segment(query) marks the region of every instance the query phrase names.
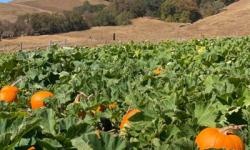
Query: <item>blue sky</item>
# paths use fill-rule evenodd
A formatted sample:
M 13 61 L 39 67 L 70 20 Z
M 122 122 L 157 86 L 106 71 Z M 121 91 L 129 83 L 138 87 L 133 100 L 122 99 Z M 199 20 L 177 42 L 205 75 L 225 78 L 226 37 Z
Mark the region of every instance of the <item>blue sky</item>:
M 0 2 L 8 2 L 12 0 L 10 0 L 0 0 Z

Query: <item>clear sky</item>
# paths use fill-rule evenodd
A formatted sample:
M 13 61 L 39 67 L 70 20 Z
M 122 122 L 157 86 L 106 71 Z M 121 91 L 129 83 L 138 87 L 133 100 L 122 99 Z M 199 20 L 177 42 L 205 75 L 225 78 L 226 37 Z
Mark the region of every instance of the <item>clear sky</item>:
M 10 0 L 0 0 L 0 2 L 5 2 L 3 3 L 8 2 L 12 0 Z

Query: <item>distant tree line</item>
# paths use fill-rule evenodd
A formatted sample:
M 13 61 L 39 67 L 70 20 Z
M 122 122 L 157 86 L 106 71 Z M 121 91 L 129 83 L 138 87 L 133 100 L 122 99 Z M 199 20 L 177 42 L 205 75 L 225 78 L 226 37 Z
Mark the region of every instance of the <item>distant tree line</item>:
M 16 22 L 12 23 L 5 21 L 0 22 L 0 33 L 2 38 L 8 38 L 15 37 L 23 35 L 35 35 L 52 34 L 65 32 L 74 31 L 84 30 L 89 28 L 88 24 L 86 22 L 82 17 L 81 15 L 72 11 L 73 12 L 56 13 L 52 14 L 46 13 L 42 13 L 28 14 L 21 16 L 19 16 Z
M 100 4 L 98 5 L 91 5 L 88 1 L 84 2 L 81 6 L 75 8 L 71 11 L 66 11 L 62 13 L 42 13 L 28 14 L 18 17 L 17 21 L 13 23 L 6 21 L 0 21 L 0 33 L 2 38 L 8 38 L 15 37 L 23 35 L 36 35 L 51 34 L 67 32 L 72 31 L 76 31 L 88 29 L 93 26 L 123 25 L 130 24 L 131 19 L 144 16 L 150 16 L 161 19 L 166 21 L 177 22 L 194 22 L 202 18 L 218 13 L 224 7 L 238 0 L 107 0 L 111 3 L 108 6 Z

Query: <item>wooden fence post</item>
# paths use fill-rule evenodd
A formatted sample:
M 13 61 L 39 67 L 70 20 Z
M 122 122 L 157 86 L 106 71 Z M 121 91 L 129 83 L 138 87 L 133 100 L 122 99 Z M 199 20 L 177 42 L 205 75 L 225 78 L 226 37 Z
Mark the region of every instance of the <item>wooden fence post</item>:
M 50 39 L 49 44 L 49 48 L 51 48 L 52 42 Z
M 23 48 L 23 43 L 21 41 L 20 45 L 20 49 L 22 52 Z
M 64 41 L 64 45 L 66 48 L 67 44 L 67 39 L 65 39 Z
M 113 41 L 117 40 L 116 39 L 116 35 L 117 34 L 113 33 Z

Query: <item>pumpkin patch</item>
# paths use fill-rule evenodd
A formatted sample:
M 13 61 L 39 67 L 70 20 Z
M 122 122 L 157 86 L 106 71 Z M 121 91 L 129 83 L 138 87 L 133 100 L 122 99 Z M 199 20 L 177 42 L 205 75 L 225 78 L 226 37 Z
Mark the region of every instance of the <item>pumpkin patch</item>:
M 205 150 L 209 149 L 246 150 L 250 149 L 249 137 L 250 107 L 250 37 L 237 37 L 239 38 L 204 39 L 185 41 L 168 41 L 155 44 L 146 42 L 139 43 L 133 42 L 95 47 L 78 47 L 74 48 L 53 46 L 47 50 L 7 53 L 0 54 L 0 106 L 0 149 L 7 150 L 11 149 L 22 150 L 44 149 L 67 150 L 138 150 Z M 7 86 L 6 84 L 19 79 L 24 79 L 20 84 Z M 135 56 L 139 49 L 140 55 Z

